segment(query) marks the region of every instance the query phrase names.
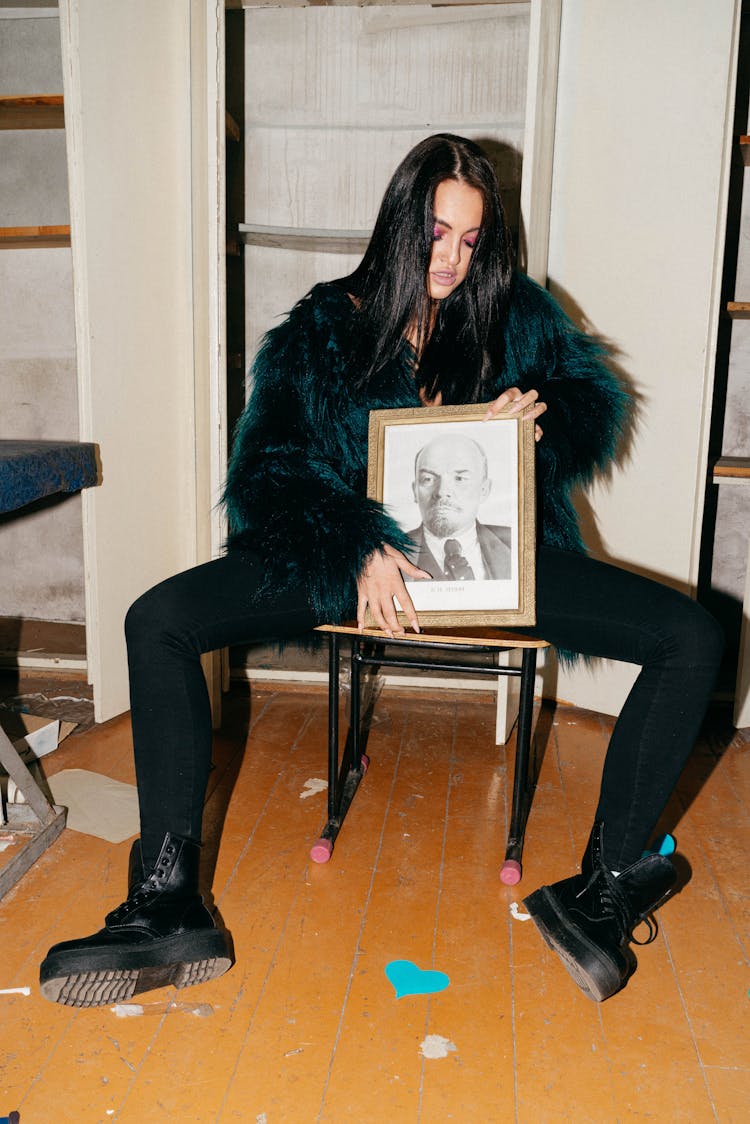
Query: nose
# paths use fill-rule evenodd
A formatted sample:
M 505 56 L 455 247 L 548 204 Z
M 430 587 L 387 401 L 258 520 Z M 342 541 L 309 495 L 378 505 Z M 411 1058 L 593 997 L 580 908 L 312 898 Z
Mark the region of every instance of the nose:
M 460 260 L 461 242 L 460 238 L 444 237 L 439 244 L 442 260 L 453 267 L 457 266 Z

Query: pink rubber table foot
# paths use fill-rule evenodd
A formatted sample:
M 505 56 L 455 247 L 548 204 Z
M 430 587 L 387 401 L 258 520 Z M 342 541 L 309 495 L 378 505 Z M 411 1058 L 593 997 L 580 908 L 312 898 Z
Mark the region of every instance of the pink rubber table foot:
M 501 882 L 506 885 L 515 885 L 520 882 L 522 871 L 521 864 L 514 860 L 505 860 L 501 869 L 500 878 Z
M 361 766 L 363 775 L 367 772 L 370 762 L 370 758 L 365 754 L 361 754 Z
M 319 838 L 310 850 L 310 858 L 315 862 L 320 864 L 327 863 L 331 856 L 333 849 L 333 844 L 329 839 L 323 838 Z

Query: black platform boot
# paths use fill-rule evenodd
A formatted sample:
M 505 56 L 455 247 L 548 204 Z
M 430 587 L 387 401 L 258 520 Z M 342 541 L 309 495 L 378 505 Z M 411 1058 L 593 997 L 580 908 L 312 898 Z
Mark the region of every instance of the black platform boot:
M 635 959 L 628 942 L 647 945 L 657 936 L 657 924 L 649 915 L 671 893 L 677 874 L 669 859 L 660 855 L 649 855 L 621 872 L 616 878 L 605 865 L 602 858 L 603 824 L 596 823 L 591 836 L 580 874 L 541 888 L 524 900 L 525 906 L 548 945 L 558 954 L 568 972 L 586 995 L 598 1002 L 610 997 L 624 986 L 635 967 Z M 644 920 L 649 927 L 646 940 L 635 940 L 633 929 Z
M 198 891 L 199 844 L 167 833 L 154 868 L 147 874 L 143 871 L 139 843 L 131 851 L 129 870 L 129 891 L 127 900 L 105 917 L 105 928 L 91 936 L 54 945 L 40 967 L 41 994 L 53 1002 L 80 1007 L 98 1006 L 127 1000 L 138 993 L 170 985 L 181 988 L 222 975 L 231 967 L 232 957 L 228 938 L 216 926 Z

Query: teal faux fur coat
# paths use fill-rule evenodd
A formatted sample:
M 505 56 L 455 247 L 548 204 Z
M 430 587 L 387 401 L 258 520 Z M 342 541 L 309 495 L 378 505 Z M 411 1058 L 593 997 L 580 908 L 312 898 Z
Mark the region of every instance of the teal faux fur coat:
M 338 622 L 352 615 L 356 604 L 356 578 L 366 556 L 386 543 L 404 548 L 404 534 L 379 504 L 366 498 L 368 420 L 370 410 L 420 406 L 409 347 L 380 373 L 375 386 L 359 393 L 352 388 L 350 366 L 356 311 L 346 292 L 334 284 L 318 284 L 294 307 L 283 323 L 269 331 L 253 365 L 251 395 L 236 430 L 225 492 L 230 530 L 228 548 L 248 548 L 262 556 L 267 577 L 256 597 L 304 587 L 321 619 Z M 584 550 L 569 493 L 610 462 L 627 413 L 628 396 L 601 361 L 602 347 L 574 327 L 550 294 L 521 274 L 515 274 L 506 333 L 505 366 L 498 374 L 494 397 L 507 387 L 536 388 L 549 409 L 540 420 L 544 434 L 537 447 L 537 520 L 541 542 L 572 550 Z

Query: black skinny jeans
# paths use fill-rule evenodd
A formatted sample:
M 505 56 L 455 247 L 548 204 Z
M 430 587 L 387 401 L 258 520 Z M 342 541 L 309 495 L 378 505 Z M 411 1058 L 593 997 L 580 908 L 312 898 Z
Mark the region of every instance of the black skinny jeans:
M 531 631 L 562 648 L 640 665 L 642 669 L 617 720 L 607 751 L 596 818 L 605 822 L 605 859 L 612 869 L 620 870 L 636 861 L 644 849 L 697 737 L 721 657 L 723 638 L 717 622 L 700 605 L 667 587 L 581 555 L 542 546 L 537 553 L 537 626 Z M 134 603 L 126 618 L 135 760 L 141 816 L 141 839 L 146 869 L 156 859 L 166 831 L 199 840 L 212 743 L 210 704 L 200 661 L 201 653 L 226 646 L 289 638 L 319 624 L 302 591 L 254 606 L 252 596 L 260 577 L 258 560 L 249 554 L 232 553 L 157 584 Z

